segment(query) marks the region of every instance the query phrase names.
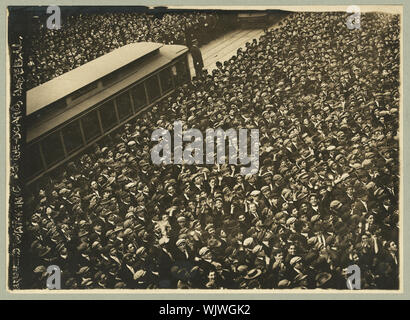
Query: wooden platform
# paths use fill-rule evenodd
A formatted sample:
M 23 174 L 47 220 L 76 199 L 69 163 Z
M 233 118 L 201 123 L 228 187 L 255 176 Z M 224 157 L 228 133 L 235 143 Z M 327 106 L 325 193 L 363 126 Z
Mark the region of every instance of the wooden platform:
M 207 69 L 210 74 L 216 67 L 216 62 L 218 61 L 223 62 L 230 59 L 234 54 L 235 56 L 239 47 L 245 48 L 246 42 L 252 42 L 253 39 L 258 39 L 265 32 L 260 28 L 257 29 L 241 28 L 232 31 L 216 39 L 201 47 L 201 50 L 204 63 L 204 69 Z M 188 58 L 191 76 L 195 76 L 195 72 L 191 55 L 188 55 Z M 278 26 L 276 23 L 268 29 L 278 28 Z
M 230 59 L 234 55 L 236 54 L 238 48 L 245 47 L 246 42 L 250 42 L 255 38 L 259 38 L 259 36 L 263 34 L 263 30 L 259 29 L 238 29 L 230 32 L 221 37 L 218 38 L 201 47 L 201 50 L 204 63 L 204 68 L 208 70 L 208 72 L 212 72 L 212 70 L 216 68 L 216 62 L 219 61 L 223 62 Z M 189 55 L 188 58 L 191 75 L 194 76 L 195 72 L 191 55 Z

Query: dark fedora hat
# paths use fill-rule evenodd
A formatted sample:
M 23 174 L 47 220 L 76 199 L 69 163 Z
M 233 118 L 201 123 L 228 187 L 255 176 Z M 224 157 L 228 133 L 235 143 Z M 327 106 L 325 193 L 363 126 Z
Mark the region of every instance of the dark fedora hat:
M 47 255 L 51 250 L 51 248 L 49 247 L 42 247 L 39 251 L 39 257 L 42 257 Z
M 216 248 L 220 247 L 222 243 L 218 239 L 212 238 L 210 240 L 209 238 L 208 245 L 208 246 L 212 248 Z
M 316 282 L 316 286 L 320 288 L 322 288 L 326 287 L 326 283 L 327 285 L 330 280 L 331 280 L 332 276 L 330 273 L 324 272 L 320 272 L 322 273 L 317 274 L 315 278 Z

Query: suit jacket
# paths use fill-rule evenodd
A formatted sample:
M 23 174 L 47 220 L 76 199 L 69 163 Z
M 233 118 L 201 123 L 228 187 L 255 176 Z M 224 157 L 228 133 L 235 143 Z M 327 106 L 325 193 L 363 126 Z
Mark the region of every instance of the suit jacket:
M 171 273 L 171 269 L 174 264 L 175 259 L 174 258 L 172 254 L 168 248 L 164 248 L 168 251 L 166 251 L 162 248 L 158 248 L 156 252 L 156 258 L 158 263 L 159 283 L 160 287 L 163 288 L 171 288 L 176 287 L 176 279 L 174 279 Z
M 204 65 L 202 55 L 200 50 L 196 45 L 192 46 L 190 51 L 193 59 L 193 64 L 194 62 L 195 69 L 202 69 Z
M 177 248 L 172 249 L 172 255 L 174 258 L 174 263 L 179 266 L 185 268 L 189 271 L 194 265 L 194 255 L 192 251 L 191 251 L 189 247 L 186 247 L 186 252 L 184 252 Z

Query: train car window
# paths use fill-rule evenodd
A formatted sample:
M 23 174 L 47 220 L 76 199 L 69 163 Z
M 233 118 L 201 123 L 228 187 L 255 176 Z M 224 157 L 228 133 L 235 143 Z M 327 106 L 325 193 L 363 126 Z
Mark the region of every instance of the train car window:
M 117 124 L 117 118 L 113 100 L 110 100 L 101 106 L 99 109 L 102 125 L 104 132 L 107 131 L 113 127 Z
M 145 84 L 141 83 L 140 84 L 132 88 L 131 91 L 132 96 L 134 104 L 135 110 L 137 110 L 141 108 L 146 105 L 147 101 L 146 96 L 144 85 Z
M 58 131 L 51 134 L 45 138 L 42 142 L 43 155 L 44 155 L 47 166 L 49 166 L 55 163 L 64 158 L 64 152 L 61 139 L 60 136 L 60 132 Z
M 132 109 L 131 102 L 129 94 L 129 92 L 127 91 L 119 96 L 117 99 L 117 107 L 118 113 L 120 120 L 126 118 L 132 114 Z
M 100 129 L 97 113 L 95 110 L 91 112 L 90 112 L 84 116 L 83 116 L 81 120 L 85 138 L 87 142 L 100 135 L 101 134 Z
M 146 86 L 148 94 L 149 101 L 151 102 L 153 101 L 161 95 L 158 81 L 158 77 L 155 75 L 150 78 L 146 80 Z
M 28 161 L 25 161 L 25 173 L 27 177 L 31 177 L 41 172 L 44 168 L 43 169 L 43 164 L 42 162 L 38 143 L 28 146 L 25 150 L 25 157 Z
M 160 75 L 161 86 L 163 93 L 165 93 L 172 89 L 173 85 L 172 76 L 170 68 L 168 68 L 163 70 L 162 70 L 159 75 Z
M 79 148 L 83 145 L 83 142 L 80 128 L 79 123 L 78 121 L 74 121 L 64 127 L 62 130 L 64 142 L 66 149 L 67 152 L 70 153 Z

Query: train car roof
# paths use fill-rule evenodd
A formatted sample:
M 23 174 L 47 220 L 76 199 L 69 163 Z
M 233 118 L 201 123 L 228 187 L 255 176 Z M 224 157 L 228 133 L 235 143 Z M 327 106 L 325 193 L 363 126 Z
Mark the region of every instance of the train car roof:
M 153 52 L 164 46 L 164 44 L 149 42 L 139 42 L 126 45 L 111 52 L 95 59 L 83 65 L 64 74 L 27 91 L 27 103 L 26 114 L 29 115 L 53 103 L 75 91 L 82 88 L 91 83 L 136 60 L 140 59 L 148 54 Z

